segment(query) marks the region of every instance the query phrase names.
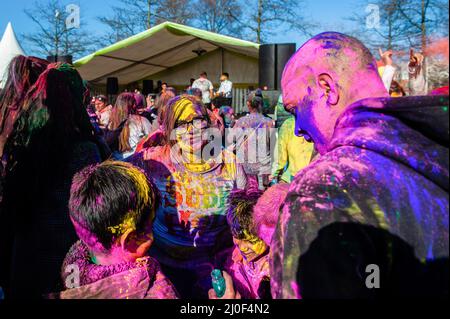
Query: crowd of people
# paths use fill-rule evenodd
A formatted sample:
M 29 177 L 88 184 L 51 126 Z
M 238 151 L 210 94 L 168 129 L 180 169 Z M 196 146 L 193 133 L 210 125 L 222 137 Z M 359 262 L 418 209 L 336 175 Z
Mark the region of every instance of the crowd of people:
M 274 119 L 263 112 L 264 101 L 262 89 L 251 91 L 246 99 L 248 114 L 236 115 L 232 106 L 232 83 L 228 73 L 221 74 L 221 85 L 216 93 L 205 71 L 184 92 L 178 92 L 164 82 L 157 97 L 128 92 L 121 93 L 111 105 L 104 94 L 91 98 L 88 86 L 72 66 L 19 55 L 11 63 L 5 88 L 0 93 L 0 220 L 0 286 L 6 299 L 33 298 L 68 299 L 101 298 L 169 299 L 180 298 L 208 299 L 335 298 L 374 298 L 390 296 L 448 296 L 449 229 L 448 225 L 449 155 L 448 87 L 430 93 L 423 91 L 422 55 L 411 51 L 409 68 L 411 75 L 410 96 L 393 80 L 395 69 L 390 51 L 380 53 L 383 65 L 378 64 L 368 49 L 357 39 L 336 32 L 326 32 L 311 38 L 295 53 L 286 66 L 282 78 L 282 91 Z M 211 271 L 221 270 L 226 284 L 225 294 L 219 297 L 211 284 Z M 370 264 L 378 266 L 382 285 L 373 289 L 367 283 L 367 268 Z

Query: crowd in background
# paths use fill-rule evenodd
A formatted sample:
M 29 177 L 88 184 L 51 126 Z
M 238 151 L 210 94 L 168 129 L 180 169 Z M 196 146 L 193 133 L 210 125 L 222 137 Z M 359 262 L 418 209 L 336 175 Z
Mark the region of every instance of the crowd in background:
M 411 51 L 409 70 L 411 97 L 404 97 L 404 91 L 393 79 L 392 52 L 380 52 L 383 65 L 378 65 L 368 50 L 356 39 L 332 32 L 317 35 L 299 49 L 286 66 L 282 81 L 283 91 L 272 117 L 264 113 L 264 92 L 260 89 L 249 92 L 246 101 L 248 113 L 237 115 L 232 108 L 232 84 L 229 73 L 222 73 L 220 87 L 216 92 L 205 71 L 181 93 L 163 82 L 159 94 L 145 96 L 137 91 L 120 93 L 112 104 L 105 95 L 91 97 L 88 86 L 72 66 L 19 55 L 11 63 L 6 85 L 0 94 L 0 153 L 1 157 L 0 204 L 0 285 L 8 298 L 219 298 L 211 286 L 212 269 L 222 269 L 227 287 L 224 298 L 335 298 L 449 294 L 436 275 L 448 273 L 448 86 L 427 96 L 422 69 L 423 56 Z M 381 268 L 386 285 L 381 291 L 370 290 L 365 286 L 366 266 L 375 263 Z M 203 152 L 212 139 L 201 139 L 201 132 L 212 128 L 221 132 L 219 153 Z M 230 128 L 246 134 L 228 142 L 225 133 Z M 258 153 L 257 161 L 240 160 L 240 151 L 245 154 Z M 250 142 L 256 136 L 256 150 Z M 408 284 L 408 275 L 416 279 Z

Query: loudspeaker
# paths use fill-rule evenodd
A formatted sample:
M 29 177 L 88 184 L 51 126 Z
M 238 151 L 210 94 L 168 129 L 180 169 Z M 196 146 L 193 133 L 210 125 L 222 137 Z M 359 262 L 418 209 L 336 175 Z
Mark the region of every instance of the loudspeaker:
M 47 61 L 49 61 L 51 63 L 60 62 L 70 64 L 72 64 L 72 59 L 74 58 L 70 55 L 60 56 L 51 55 L 53 56 L 47 56 Z
M 276 44 L 264 44 L 260 46 L 259 53 L 259 87 L 263 89 L 266 85 L 269 90 L 274 90 L 276 86 L 275 64 L 276 60 Z
M 260 88 L 267 86 L 268 90 L 281 90 L 281 79 L 284 68 L 291 56 L 295 53 L 296 47 L 296 43 L 288 43 L 286 44 L 264 44 L 260 46 L 259 55 L 259 84 Z
M 119 90 L 118 79 L 119 78 L 114 77 L 111 77 L 107 78 L 107 95 L 117 95 Z
M 286 65 L 289 60 L 294 54 L 296 51 L 296 44 L 294 43 L 288 43 L 286 44 L 277 44 L 277 58 L 276 71 L 277 77 L 276 81 L 277 85 L 276 90 L 281 90 L 281 80 L 284 69 Z
M 58 62 L 64 62 L 62 63 L 72 64 L 72 59 L 74 58 L 70 55 L 66 55 L 64 56 L 58 56 Z
M 147 95 L 153 93 L 154 91 L 154 85 L 153 80 L 143 80 L 143 82 L 142 91 L 143 95 Z
M 57 62 L 57 56 L 51 55 L 52 56 L 47 56 L 47 61 L 51 63 L 53 63 Z

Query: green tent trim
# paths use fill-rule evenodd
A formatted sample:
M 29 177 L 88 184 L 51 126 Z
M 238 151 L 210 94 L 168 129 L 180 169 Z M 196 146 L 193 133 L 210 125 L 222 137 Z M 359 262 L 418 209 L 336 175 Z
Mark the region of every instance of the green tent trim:
M 182 36 L 187 35 L 193 36 L 207 41 L 214 42 L 219 44 L 228 45 L 239 47 L 246 47 L 259 49 L 260 45 L 256 43 L 235 38 L 199 29 L 171 22 L 164 22 L 147 30 L 99 50 L 74 62 L 74 67 L 80 67 L 88 63 L 97 56 L 105 55 L 124 48 L 139 42 L 147 38 L 164 29 L 167 30 L 173 34 Z

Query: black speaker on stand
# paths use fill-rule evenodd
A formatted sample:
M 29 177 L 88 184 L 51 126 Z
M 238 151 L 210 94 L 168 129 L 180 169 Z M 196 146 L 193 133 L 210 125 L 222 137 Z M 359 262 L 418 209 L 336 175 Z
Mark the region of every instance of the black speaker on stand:
M 72 64 L 73 57 L 70 55 L 65 55 L 61 56 L 55 55 L 51 55 L 53 56 L 47 56 L 47 61 L 49 61 L 51 63 L 61 62 L 63 63 Z
M 265 44 L 260 46 L 259 53 L 259 86 L 262 90 L 265 86 L 269 90 L 275 90 L 276 84 L 275 66 L 276 62 L 276 44 Z
M 296 43 L 288 43 L 286 44 L 264 44 L 260 46 L 259 53 L 259 84 L 260 88 L 268 87 L 266 89 L 270 91 L 277 90 L 281 90 L 281 79 L 284 68 L 291 56 L 295 53 L 296 47 Z
M 143 95 L 147 96 L 149 94 L 154 93 L 154 85 L 153 80 L 143 80 L 142 91 Z
M 296 51 L 296 44 L 294 43 L 289 43 L 285 44 L 277 44 L 276 73 L 277 77 L 276 80 L 277 86 L 276 90 L 281 90 L 281 81 L 283 72 L 285 67 L 287 63 L 294 54 Z
M 107 94 L 110 95 L 117 95 L 119 90 L 118 79 L 119 78 L 114 77 L 110 77 L 108 78 L 107 79 Z
M 107 94 L 109 102 L 112 104 L 115 102 L 115 98 L 118 94 L 119 90 L 119 86 L 118 79 L 117 77 L 111 77 L 107 78 Z

